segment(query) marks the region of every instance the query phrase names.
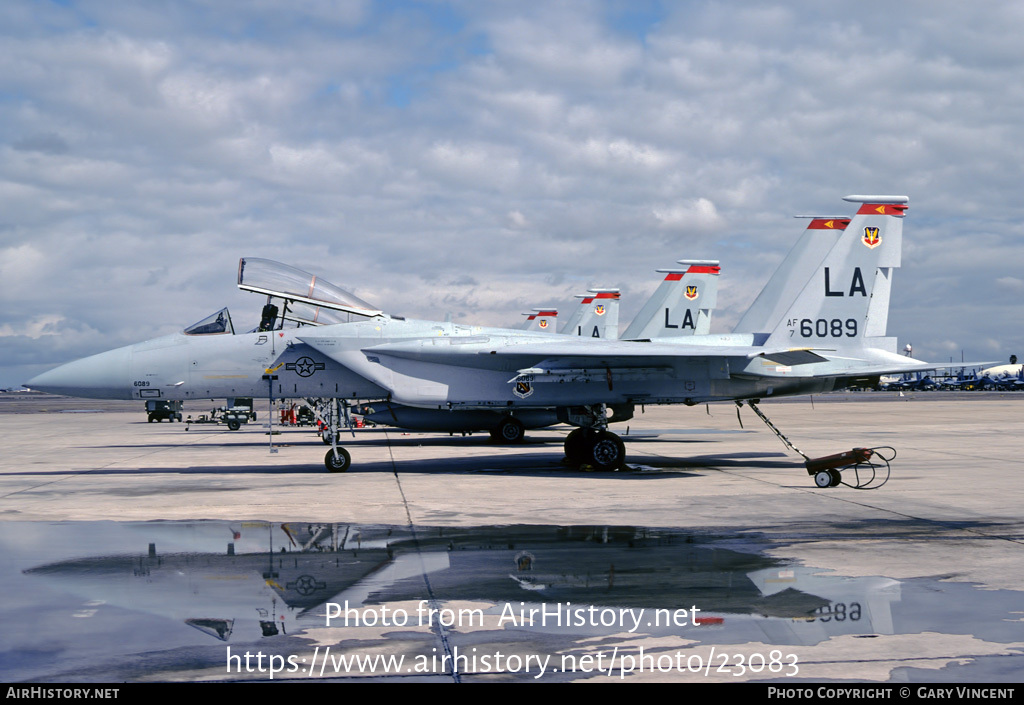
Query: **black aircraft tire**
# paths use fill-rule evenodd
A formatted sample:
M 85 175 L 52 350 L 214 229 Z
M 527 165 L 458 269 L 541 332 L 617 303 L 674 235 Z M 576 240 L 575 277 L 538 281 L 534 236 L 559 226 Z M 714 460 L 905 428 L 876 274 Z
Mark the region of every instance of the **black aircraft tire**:
M 601 431 L 594 437 L 587 437 L 588 442 L 585 448 L 585 455 L 584 462 L 601 471 L 610 471 L 619 469 L 625 465 L 625 447 L 623 442 L 616 434 L 606 431 Z
M 523 441 L 525 437 L 525 427 L 519 420 L 510 416 L 502 419 L 492 436 L 495 440 L 505 443 L 519 443 Z
M 346 472 L 351 465 L 351 456 L 344 448 L 337 448 L 338 456 L 336 459 L 333 449 L 328 452 L 325 457 L 325 463 L 326 469 L 330 472 Z
M 569 433 L 564 443 L 565 456 L 568 463 L 572 465 L 578 465 L 583 462 L 586 445 L 586 429 L 581 428 L 577 428 Z

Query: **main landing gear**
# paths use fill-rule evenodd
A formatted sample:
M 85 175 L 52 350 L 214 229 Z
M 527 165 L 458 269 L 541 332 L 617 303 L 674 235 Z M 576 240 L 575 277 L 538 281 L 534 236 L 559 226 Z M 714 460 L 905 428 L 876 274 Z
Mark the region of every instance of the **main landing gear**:
M 625 467 L 625 447 L 623 441 L 615 434 L 602 428 L 578 428 L 569 433 L 564 445 L 567 463 L 577 466 L 590 466 L 600 471 L 608 471 L 617 470 Z
M 564 445 L 567 464 L 580 467 L 589 466 L 600 471 L 612 471 L 625 468 L 625 446 L 620 437 L 607 430 L 605 405 L 601 405 L 594 408 L 586 407 L 581 414 L 572 413 L 572 421 L 580 426 L 572 431 L 567 437 Z
M 525 428 L 522 422 L 511 416 L 506 416 L 499 422 L 498 426 L 490 431 L 490 435 L 493 441 L 504 443 L 519 443 L 523 441 L 525 437 Z

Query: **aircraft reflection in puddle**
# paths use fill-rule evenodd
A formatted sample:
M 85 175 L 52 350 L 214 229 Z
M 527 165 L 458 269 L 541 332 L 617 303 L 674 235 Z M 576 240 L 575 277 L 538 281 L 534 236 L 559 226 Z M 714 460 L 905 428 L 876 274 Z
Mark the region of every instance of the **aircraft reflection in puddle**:
M 27 569 L 25 573 L 60 590 L 93 601 L 180 621 L 218 640 L 244 644 L 281 634 L 296 635 L 325 625 L 326 602 L 368 607 L 425 600 L 434 605 L 468 600 L 492 616 L 488 625 L 581 635 L 622 633 L 633 624 L 571 626 L 497 620 L 499 614 L 518 614 L 537 605 L 599 606 L 643 610 L 646 618 L 636 626 L 636 635 L 684 635 L 689 639 L 725 644 L 756 640 L 774 644 L 813 644 L 841 634 L 893 634 L 891 606 L 901 598 L 900 583 L 886 578 L 846 578 L 723 547 L 727 540 L 668 529 L 578 526 L 526 526 L 455 528 L 416 528 L 300 523 L 183 522 L 118 525 L 138 536 L 142 552 L 71 559 Z M 653 618 L 657 609 L 670 613 L 697 607 L 686 627 Z M 89 524 L 82 524 L 78 533 L 88 546 Z

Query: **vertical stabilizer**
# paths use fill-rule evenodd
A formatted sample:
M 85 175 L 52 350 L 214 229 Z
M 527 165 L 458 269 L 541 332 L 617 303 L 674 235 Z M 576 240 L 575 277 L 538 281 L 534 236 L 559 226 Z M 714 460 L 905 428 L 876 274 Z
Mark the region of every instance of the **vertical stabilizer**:
M 584 303 L 593 299 L 591 294 L 578 294 L 574 297 L 580 300 L 580 304 L 576 307 L 565 321 L 559 332 L 566 335 L 578 335 L 577 329 L 589 304 Z
M 580 305 L 570 318 L 566 326 L 561 330 L 563 334 L 595 338 L 618 339 L 618 327 L 620 294 L 618 288 L 613 289 L 588 289 L 588 295 L 581 296 Z
M 679 260 L 680 268 L 655 270 L 666 275 L 664 279 L 633 320 L 623 335 L 624 339 L 649 339 L 695 335 L 703 335 L 709 333 L 711 311 L 717 306 L 717 293 L 720 268 L 718 260 Z
M 830 349 L 859 345 L 888 348 L 892 342 L 884 338 L 887 319 L 892 270 L 900 266 L 902 243 L 902 223 L 908 200 L 905 196 L 857 196 L 844 198 L 861 206 L 835 244 L 819 264 L 802 277 L 795 271 L 792 276 L 797 280 L 803 278 L 803 285 L 772 332 L 767 344 L 791 347 L 814 347 Z
M 800 277 L 799 272 L 810 272 L 817 268 L 835 245 L 851 220 L 846 216 L 795 216 L 810 219 L 808 226 L 780 264 L 753 303 L 734 328 L 734 333 L 767 333 L 775 329 L 791 303 L 807 281 L 806 277 Z
M 532 313 L 527 313 L 521 314 L 528 317 L 521 329 L 526 331 L 556 333 L 556 321 L 558 313 L 557 309 L 550 308 L 535 308 Z

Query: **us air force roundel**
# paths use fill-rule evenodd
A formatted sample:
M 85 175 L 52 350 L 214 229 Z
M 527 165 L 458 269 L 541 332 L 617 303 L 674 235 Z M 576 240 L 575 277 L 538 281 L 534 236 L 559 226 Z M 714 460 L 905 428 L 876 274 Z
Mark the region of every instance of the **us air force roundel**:
M 301 377 L 308 377 L 313 375 L 316 371 L 325 369 L 325 364 L 317 362 L 308 356 L 304 356 L 292 363 L 285 364 L 285 370 L 294 371 Z

